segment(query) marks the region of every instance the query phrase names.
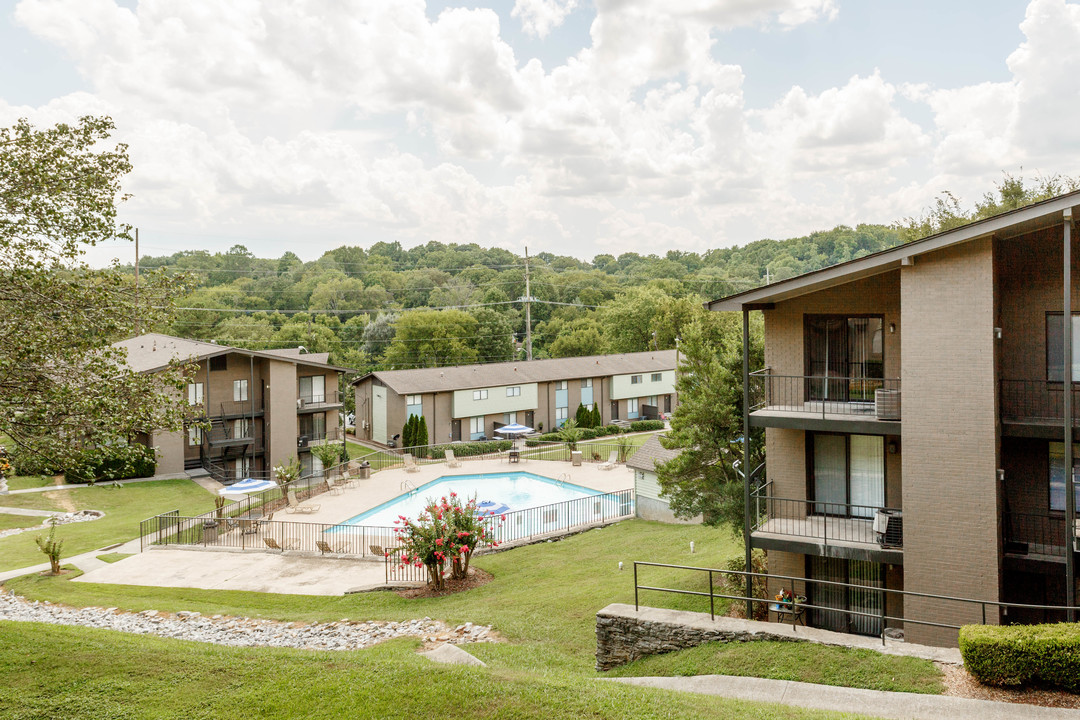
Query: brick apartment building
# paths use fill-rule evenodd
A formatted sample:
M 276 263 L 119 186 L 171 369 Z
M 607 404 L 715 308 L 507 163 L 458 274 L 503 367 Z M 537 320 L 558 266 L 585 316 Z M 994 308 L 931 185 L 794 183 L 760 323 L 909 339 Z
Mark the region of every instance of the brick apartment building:
M 747 545 L 768 551 L 769 573 L 1008 603 L 1074 605 L 1075 504 L 1068 502 L 1066 467 L 1078 467 L 1075 424 L 1080 395 L 1080 334 L 1077 254 L 1071 238 L 1072 217 L 1080 205 L 1080 193 L 1072 193 L 889 250 L 708 303 L 711 310 L 764 313 L 766 368 L 748 368 L 747 425 L 765 428 L 767 467 L 748 483 Z M 838 611 L 810 611 L 812 625 L 875 635 L 883 629 L 875 614 L 953 624 L 982 622 L 980 605 L 830 586 L 771 580 L 770 596 L 785 587 Z M 986 610 L 989 624 L 1065 620 L 1063 611 L 991 607 Z M 909 642 L 956 644 L 955 630 L 891 621 L 904 629 Z
M 676 402 L 675 384 L 676 350 L 611 355 L 373 372 L 354 380 L 356 403 L 356 433 L 359 438 L 383 444 L 393 441 L 411 414 L 424 416 L 431 444 L 492 438 L 497 427 L 515 423 L 552 431 L 574 416 L 579 405 L 599 407 L 603 422 L 653 418 L 672 412 Z
M 271 468 L 298 455 L 305 473 L 321 470 L 320 462 L 311 454 L 311 447 L 326 443 L 344 444 L 339 386 L 341 375 L 350 369 L 329 365 L 327 353 L 304 353 L 299 349 L 254 351 L 158 334 L 145 334 L 115 344 L 126 349 L 128 365 L 140 372 L 160 372 L 175 358 L 197 364 L 200 370 L 186 388 L 186 398 L 191 407 L 191 419 L 211 422 L 209 431 L 192 425 L 183 432 L 152 431 L 145 441 L 158 448 L 158 474 L 169 474 L 201 468 L 226 484 L 249 477 L 269 477 Z

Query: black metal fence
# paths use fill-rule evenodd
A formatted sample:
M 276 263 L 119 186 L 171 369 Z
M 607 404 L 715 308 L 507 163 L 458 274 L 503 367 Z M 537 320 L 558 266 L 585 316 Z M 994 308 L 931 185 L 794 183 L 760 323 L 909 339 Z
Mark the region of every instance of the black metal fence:
M 1059 556 L 1064 558 L 1067 542 L 1067 531 L 1064 513 L 1054 515 L 1011 512 L 1005 512 L 1003 516 L 1003 528 L 1005 543 L 1005 551 L 1012 554 Z
M 635 514 L 635 496 L 633 488 L 599 495 L 591 496 L 491 516 L 487 521 L 490 537 L 499 544 L 511 543 L 554 533 L 568 532 L 574 529 L 631 517 Z
M 750 411 L 766 410 L 833 415 L 865 416 L 871 418 L 899 420 L 899 393 L 902 385 L 899 379 L 858 377 L 779 375 L 764 370 L 750 373 Z M 883 404 L 877 403 L 880 396 Z M 879 396 L 879 391 L 886 393 Z
M 961 625 L 919 617 L 909 610 L 914 603 L 903 602 L 904 614 L 900 616 L 889 615 L 886 597 L 919 598 L 932 600 L 981 620 L 981 624 L 987 624 L 989 619 L 999 623 L 1002 612 L 1010 609 L 1032 611 L 1078 611 L 1080 607 L 1010 603 L 900 590 L 834 581 L 783 575 L 634 561 L 635 609 L 640 609 L 640 592 L 646 591 L 708 598 L 710 618 L 716 619 L 716 599 L 766 604 L 769 610 L 790 619 L 793 627 L 801 620 L 805 620 L 807 610 L 844 618 L 841 623 L 831 622 L 830 625 L 857 625 L 862 620 L 872 620 L 880 630 L 881 640 L 885 642 L 885 631 L 890 622 L 959 630 Z M 747 577 L 758 581 L 776 580 L 788 583 L 799 583 L 814 587 L 839 589 L 847 593 L 857 593 L 866 598 L 876 598 L 874 610 L 843 608 L 807 602 L 779 602 L 774 598 L 762 597 L 748 597 L 740 593 L 717 592 L 718 580 L 733 576 L 740 587 L 745 588 Z M 641 582 L 642 569 L 651 567 L 707 575 L 709 591 L 647 585 Z M 724 591 L 733 584 L 729 581 L 718 583 Z
M 873 526 L 874 517 L 878 511 L 900 517 L 900 510 L 878 506 L 796 499 L 781 498 L 770 495 L 771 486 L 770 482 L 752 491 L 753 511 L 751 526 L 753 531 L 797 537 L 813 538 L 826 544 L 839 542 L 878 544 L 878 538 Z M 889 539 L 894 547 L 902 547 L 902 535 L 895 535 Z
M 1050 382 L 1043 380 L 1030 381 L 1026 380 L 999 380 L 1000 413 L 1002 420 L 1007 422 L 1036 424 L 1062 422 L 1064 418 L 1064 388 L 1061 382 Z M 1073 407 L 1080 407 L 1080 389 L 1073 387 Z M 1080 417 L 1075 417 L 1074 424 L 1080 425 Z

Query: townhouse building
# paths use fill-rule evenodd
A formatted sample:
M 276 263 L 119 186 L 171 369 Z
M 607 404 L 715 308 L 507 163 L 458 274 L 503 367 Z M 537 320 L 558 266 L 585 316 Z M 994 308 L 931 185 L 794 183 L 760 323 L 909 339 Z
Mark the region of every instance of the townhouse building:
M 599 408 L 603 423 L 651 418 L 672 412 L 677 402 L 675 388 L 676 350 L 583 357 L 373 372 L 353 380 L 356 403 L 356 431 L 358 438 L 382 444 L 392 443 L 411 414 L 425 417 L 431 444 L 494 438 L 496 428 L 516 422 L 536 429 L 555 430 L 576 414 L 579 405 Z
M 1072 219 L 1080 203 L 1080 193 L 1072 193 L 849 262 L 711 302 L 710 310 L 743 312 L 761 311 L 765 319 L 765 368 L 746 368 L 745 428 L 764 428 L 767 461 L 762 472 L 747 479 L 747 546 L 767 550 L 770 573 L 926 594 L 1030 605 L 1075 605 L 1076 508 L 1073 477 L 1080 454 L 1075 423 L 1080 390 L 1080 301 L 1075 280 L 1078 253 L 1072 240 Z M 808 603 L 836 609 L 808 612 L 811 623 L 831 629 L 877 635 L 884 623 L 903 628 L 909 641 L 943 645 L 956 644 L 955 630 L 913 623 L 911 619 L 943 624 L 1039 622 L 1072 619 L 1065 611 L 976 604 L 848 587 L 772 580 L 770 596 L 783 588 L 808 596 Z
M 344 430 L 341 415 L 343 395 L 339 390 L 342 374 L 351 370 L 329 364 L 327 353 L 307 353 L 297 349 L 255 351 L 158 334 L 144 334 L 115 344 L 126 349 L 128 364 L 137 371 L 150 373 L 162 370 L 174 359 L 198 365 L 198 371 L 184 391 L 192 424 L 182 432 L 150 431 L 144 441 L 158 449 L 158 474 L 169 474 L 200 469 L 226 484 L 250 477 L 268 477 L 272 468 L 297 456 L 305 473 L 321 470 L 321 463 L 310 451 L 317 445 L 332 443 L 344 446 Z M 198 426 L 209 421 L 209 429 Z

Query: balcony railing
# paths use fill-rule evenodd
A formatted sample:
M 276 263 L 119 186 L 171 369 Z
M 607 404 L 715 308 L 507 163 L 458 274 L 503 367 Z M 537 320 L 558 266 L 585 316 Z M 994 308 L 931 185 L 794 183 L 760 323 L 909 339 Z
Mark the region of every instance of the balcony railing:
M 813 539 L 824 544 L 864 544 L 885 547 L 902 547 L 902 531 L 894 530 L 880 534 L 874 530 L 875 515 L 880 512 L 891 514 L 895 519 L 901 515 L 898 509 L 876 506 L 794 499 L 776 497 L 769 494 L 771 483 L 766 483 L 761 489 L 753 493 L 754 509 L 752 532 L 765 534 Z
M 1005 542 L 1005 552 L 1009 554 L 1024 555 L 1059 556 L 1063 562 L 1065 554 L 1067 531 L 1064 513 L 1053 515 L 1045 513 L 1040 514 L 1008 512 L 1003 514 L 1003 530 Z M 1074 521 L 1074 538 L 1077 534 L 1076 529 L 1077 525 Z
M 303 449 L 327 443 L 341 442 L 344 436 L 341 427 L 334 427 L 319 431 L 301 431 L 298 437 L 298 449 Z
M 321 393 L 314 393 L 302 394 L 298 397 L 297 404 L 297 408 L 300 412 L 318 410 L 323 408 L 334 407 L 341 405 L 342 399 L 337 390 L 328 390 Z
M 1064 391 L 1062 382 L 1053 383 L 1042 380 L 1000 380 L 1000 412 L 1002 421 L 1007 423 L 1034 424 L 1060 424 L 1064 418 Z M 1074 425 L 1080 425 L 1080 390 L 1074 386 L 1072 393 L 1074 412 Z
M 261 414 L 263 410 L 262 401 L 257 399 L 242 401 L 217 401 L 202 402 L 189 406 L 187 414 L 189 418 L 206 417 L 241 417 Z
M 834 416 L 886 420 L 900 420 L 900 379 L 857 377 L 776 375 L 765 369 L 750 374 L 750 412 L 766 411 L 812 415 L 824 418 Z

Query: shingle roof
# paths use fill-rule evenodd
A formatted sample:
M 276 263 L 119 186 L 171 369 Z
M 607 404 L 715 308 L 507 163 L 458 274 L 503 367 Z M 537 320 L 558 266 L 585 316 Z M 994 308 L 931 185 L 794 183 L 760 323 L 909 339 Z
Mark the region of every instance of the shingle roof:
M 254 351 L 218 344 L 170 336 L 157 333 L 149 333 L 114 343 L 114 347 L 126 348 L 128 365 L 137 372 L 150 372 L 162 369 L 174 360 L 197 360 L 230 353 L 239 353 L 247 356 L 262 357 L 320 366 L 346 372 L 351 369 L 328 365 L 328 353 L 300 354 L 299 350 L 283 352 L 279 351 Z
M 667 462 L 679 456 L 680 451 L 664 448 L 659 441 L 660 433 L 648 439 L 626 463 L 627 467 L 654 472 L 656 462 Z
M 594 356 L 444 367 L 373 372 L 354 380 L 354 385 L 370 377 L 375 377 L 399 394 L 415 394 L 538 382 L 673 370 L 676 366 L 676 350 L 666 350 Z

